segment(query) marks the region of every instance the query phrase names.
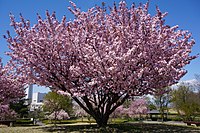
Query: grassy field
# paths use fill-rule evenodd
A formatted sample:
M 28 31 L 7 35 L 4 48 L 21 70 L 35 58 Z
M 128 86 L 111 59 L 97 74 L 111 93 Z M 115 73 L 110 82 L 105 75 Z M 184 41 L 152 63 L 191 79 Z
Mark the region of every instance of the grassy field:
M 0 133 L 50 133 L 48 132 L 55 133 L 86 133 L 88 132 L 93 133 L 97 132 L 95 133 L 164 133 L 168 132 L 175 133 L 200 133 L 200 127 L 196 128 L 193 126 L 190 127 L 186 126 L 168 125 L 164 124 L 160 124 L 140 123 L 134 123 L 114 124 L 110 124 L 108 127 L 104 128 L 97 128 L 96 125 L 92 124 L 92 125 L 84 123 L 79 123 L 79 125 L 75 124 L 66 125 L 66 124 L 58 125 L 55 127 L 51 125 L 43 126 L 39 126 L 19 127 L 0 127 Z
M 82 123 L 95 123 L 95 121 L 92 117 L 90 120 L 90 121 L 86 118 L 80 119 L 82 118 L 77 118 L 79 119 L 74 119 L 66 120 L 58 121 L 55 123 L 61 124 L 67 124 Z M 117 124 L 123 123 L 129 121 L 126 119 L 116 118 L 114 119 L 109 119 L 108 123 Z M 48 124 L 54 123 L 53 121 L 47 120 L 43 120 L 43 123 Z

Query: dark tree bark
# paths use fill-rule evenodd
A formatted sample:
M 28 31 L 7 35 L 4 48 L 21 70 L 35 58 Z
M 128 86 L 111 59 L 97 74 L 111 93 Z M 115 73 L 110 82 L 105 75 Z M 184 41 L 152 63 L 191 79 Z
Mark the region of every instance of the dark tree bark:
M 89 96 L 84 96 L 79 99 L 77 97 L 73 97 L 73 98 L 79 105 L 81 107 L 89 114 L 94 118 L 96 122 L 98 127 L 103 127 L 107 126 L 108 120 L 109 120 L 109 116 L 114 112 L 116 108 L 123 104 L 125 101 L 129 96 L 128 94 L 121 94 L 121 95 L 114 93 L 110 93 L 112 94 L 108 94 L 98 95 L 97 93 L 97 96 L 92 98 L 92 101 L 90 96 L 90 98 L 87 97 Z

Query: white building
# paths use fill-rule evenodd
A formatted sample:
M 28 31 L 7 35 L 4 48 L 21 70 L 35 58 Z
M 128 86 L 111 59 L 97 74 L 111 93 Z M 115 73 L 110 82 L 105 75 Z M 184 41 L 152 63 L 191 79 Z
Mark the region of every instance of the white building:
M 25 95 L 26 93 L 25 99 L 27 99 L 26 103 L 27 105 L 31 104 L 32 100 L 33 90 L 33 86 L 31 83 L 30 85 L 26 85 L 25 88 Z
M 26 85 L 25 88 L 26 97 L 25 95 L 26 102 L 25 103 L 26 105 L 30 105 L 30 111 L 33 111 L 37 109 L 42 109 L 43 102 L 44 96 L 47 94 L 45 93 L 41 93 L 39 92 L 33 93 L 33 84 L 29 84 L 31 85 Z
M 35 92 L 37 93 L 33 93 L 32 98 L 32 103 L 38 103 L 43 102 L 44 96 L 47 94 L 45 93 Z
M 42 110 L 43 103 L 41 102 L 39 103 L 31 103 L 30 106 L 30 111 L 41 110 Z
M 44 96 L 47 94 L 45 93 L 35 92 L 37 93 L 33 93 L 32 97 L 32 101 L 30 105 L 32 105 L 30 107 L 30 111 L 33 111 L 38 109 L 42 109 L 43 102 Z

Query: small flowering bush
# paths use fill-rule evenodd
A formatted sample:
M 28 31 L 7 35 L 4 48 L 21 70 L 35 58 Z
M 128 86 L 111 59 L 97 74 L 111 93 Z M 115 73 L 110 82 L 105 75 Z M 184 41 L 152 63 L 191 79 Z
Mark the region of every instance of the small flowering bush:
M 13 109 L 12 111 L 9 107 L 9 105 L 0 105 L 0 120 L 11 120 L 16 119 L 17 115 L 17 114 Z
M 117 108 L 112 115 L 115 117 L 118 117 L 127 116 L 132 118 L 133 117 L 136 115 L 140 115 L 148 113 L 147 112 L 147 103 L 145 99 L 141 98 L 142 99 L 137 99 L 133 101 L 131 101 L 130 105 L 127 107 L 125 107 L 122 105 Z
M 51 114 L 48 116 L 47 117 L 48 119 L 53 120 L 65 120 L 70 118 L 67 112 L 63 110 L 59 110 L 61 111 L 56 111 Z
M 13 69 L 7 65 L 4 68 L 1 61 L 1 58 L 0 60 L 0 119 L 12 119 L 16 118 L 16 112 L 15 112 L 9 108 L 9 104 L 18 100 L 24 96 L 25 96 L 25 93 L 23 88 L 24 84 L 21 78 L 14 76 L 11 72 Z

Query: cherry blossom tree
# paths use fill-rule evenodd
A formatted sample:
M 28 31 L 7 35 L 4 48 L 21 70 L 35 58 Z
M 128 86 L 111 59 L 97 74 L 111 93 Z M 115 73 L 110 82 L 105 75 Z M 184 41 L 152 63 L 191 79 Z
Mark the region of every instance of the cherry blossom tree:
M 62 110 L 57 110 L 51 113 L 50 115 L 46 116 L 46 118 L 52 121 L 53 120 L 54 120 L 54 124 L 56 127 L 57 120 L 65 120 L 70 118 L 68 114 L 65 110 L 61 109 Z
M 143 98 L 139 98 L 141 99 L 137 99 L 133 101 L 132 101 L 128 109 L 128 115 L 131 117 L 135 115 L 140 115 L 148 113 L 147 112 L 147 103 L 145 99 Z
M 84 112 L 86 111 L 82 109 L 84 108 L 82 108 L 78 105 L 74 105 L 73 108 L 74 112 L 76 117 L 82 117 L 83 119 L 83 117 L 88 115 L 88 113 Z M 82 119 L 82 121 L 83 121 L 83 120 Z
M 113 113 L 114 116 L 116 117 L 120 117 L 125 116 L 132 117 L 138 115 L 143 115 L 147 113 L 147 101 L 143 98 L 137 98 L 139 99 L 132 100 L 130 101 L 130 105 L 127 107 L 126 107 L 122 105 L 117 108 Z
M 23 82 L 21 82 L 19 78 L 18 80 L 16 76 L 14 79 L 13 75 L 10 74 L 10 68 L 7 66 L 3 68 L 3 66 L 0 59 L 0 93 L 0 119 L 11 119 L 16 117 L 16 113 L 12 110 L 9 108 L 9 104 L 18 100 L 24 96 L 25 96 L 25 93 L 23 87 Z
M 124 105 L 120 105 L 120 106 L 116 108 L 114 112 L 113 112 L 111 117 L 115 118 L 117 117 L 121 117 L 127 114 L 126 113 L 126 112 L 123 106 Z
M 11 58 L 10 64 L 14 66 L 19 76 L 26 77 L 27 82 L 49 87 L 69 93 L 76 102 L 89 114 L 94 118 L 99 126 L 105 126 L 111 113 L 118 107 L 130 96 L 139 96 L 151 93 L 156 93 L 159 87 L 160 89 L 178 82 L 180 78 L 184 76 L 187 72 L 182 68 L 196 57 L 190 55 L 191 49 L 195 42 L 191 37 L 191 33 L 184 30 L 178 30 L 178 26 L 169 26 L 165 24 L 164 18 L 167 14 L 160 11 L 158 7 L 156 9 L 157 13 L 153 16 L 148 13 L 148 7 L 149 3 L 135 7 L 134 3 L 129 9 L 125 1 L 121 1 L 117 7 L 116 3 L 108 12 L 106 9 L 97 6 L 89 9 L 85 12 L 81 11 L 72 1 L 69 9 L 75 16 L 74 21 L 66 21 L 66 16 L 59 22 L 54 11 L 51 15 L 47 10 L 45 19 L 38 15 L 38 21 L 35 25 L 31 26 L 30 21 L 26 20 L 20 15 L 21 22 L 16 22 L 14 16 L 10 14 L 11 24 L 15 31 L 17 37 L 12 37 L 9 32 L 5 37 L 9 44 L 10 52 L 7 53 Z
M 14 110 L 10 109 L 9 105 L 8 104 L 6 105 L 0 105 L 0 120 L 11 120 L 16 118 L 17 116 L 17 114 Z
M 63 110 L 58 110 L 60 111 L 56 111 L 51 114 L 48 116 L 47 117 L 48 119 L 55 120 L 62 120 L 69 119 L 70 118 L 67 112 Z
M 89 118 L 88 119 L 90 123 L 90 118 L 91 118 L 90 114 L 89 114 L 82 108 L 78 105 L 76 104 L 73 105 L 73 110 L 76 117 L 81 117 L 81 121 L 83 122 L 83 118 L 85 117 Z

